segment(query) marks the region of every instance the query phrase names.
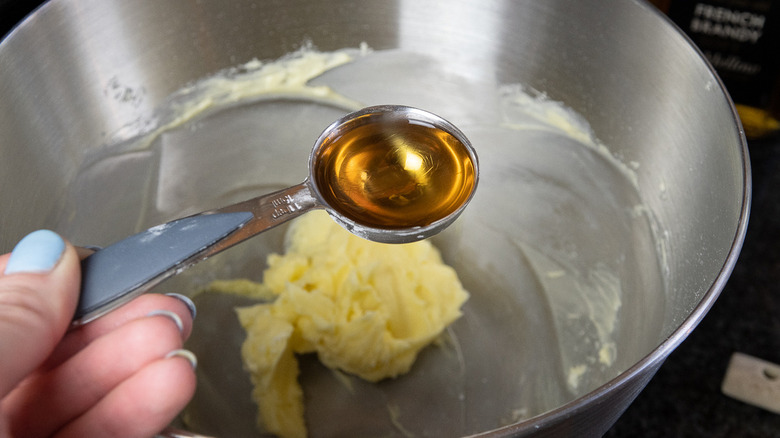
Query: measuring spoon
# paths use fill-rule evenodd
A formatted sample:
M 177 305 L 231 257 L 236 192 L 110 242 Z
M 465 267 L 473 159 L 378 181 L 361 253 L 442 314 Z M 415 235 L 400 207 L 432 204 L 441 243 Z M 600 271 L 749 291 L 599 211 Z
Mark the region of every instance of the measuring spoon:
M 253 236 L 314 209 L 325 209 L 335 221 L 349 231 L 363 238 L 384 243 L 408 243 L 429 237 L 441 231 L 457 218 L 472 198 L 478 179 L 478 162 L 476 154 L 466 136 L 451 123 L 429 112 L 407 106 L 385 105 L 371 107 L 346 115 L 325 129 L 315 143 L 309 158 L 309 177 L 301 184 L 219 209 L 208 211 L 159 225 L 96 251 L 82 260 L 82 285 L 80 299 L 73 323 L 84 324 L 114 309 L 188 267 Z

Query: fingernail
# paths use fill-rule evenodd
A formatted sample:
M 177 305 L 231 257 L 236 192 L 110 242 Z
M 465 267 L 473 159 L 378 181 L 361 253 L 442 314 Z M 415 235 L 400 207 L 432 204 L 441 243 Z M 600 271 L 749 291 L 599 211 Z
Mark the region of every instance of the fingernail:
M 190 313 L 193 320 L 197 317 L 197 310 L 195 305 L 193 301 L 188 297 L 184 295 L 176 293 L 167 293 L 166 295 L 177 299 L 183 302 L 187 307 Z
M 196 370 L 198 361 L 194 353 L 188 350 L 184 349 L 178 349 L 170 352 L 165 356 L 166 359 L 176 357 L 180 357 L 186 359 L 190 364 L 193 370 Z
M 145 316 L 149 317 L 160 316 L 164 316 L 170 318 L 176 325 L 181 334 L 184 330 L 183 323 L 180 316 L 174 312 L 167 310 L 155 310 L 150 312 Z
M 15 246 L 7 263 L 5 270 L 5 274 L 21 273 L 48 273 L 54 268 L 62 256 L 65 249 L 65 242 L 59 235 L 49 230 L 38 230 L 27 235 Z

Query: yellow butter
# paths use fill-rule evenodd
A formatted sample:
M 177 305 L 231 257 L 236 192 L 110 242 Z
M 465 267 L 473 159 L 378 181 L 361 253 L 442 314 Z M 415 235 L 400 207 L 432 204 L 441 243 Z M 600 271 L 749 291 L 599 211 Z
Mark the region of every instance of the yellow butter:
M 408 371 L 420 350 L 437 338 L 445 328 L 461 315 L 460 306 L 469 298 L 453 269 L 443 263 L 437 249 L 427 241 L 399 245 L 379 244 L 356 237 L 341 228 L 323 212 L 305 214 L 288 231 L 285 255 L 270 255 L 263 283 L 248 287 L 246 280 L 237 280 L 235 293 L 259 297 L 276 296 L 274 302 L 236 309 L 241 322 L 248 334 L 241 355 L 255 385 L 253 395 L 260 409 L 259 421 L 264 429 L 285 438 L 306 436 L 302 391 L 297 381 L 298 366 L 295 354 L 316 352 L 322 364 L 373 381 L 395 377 Z M 231 291 L 230 282 L 220 282 L 219 290 Z

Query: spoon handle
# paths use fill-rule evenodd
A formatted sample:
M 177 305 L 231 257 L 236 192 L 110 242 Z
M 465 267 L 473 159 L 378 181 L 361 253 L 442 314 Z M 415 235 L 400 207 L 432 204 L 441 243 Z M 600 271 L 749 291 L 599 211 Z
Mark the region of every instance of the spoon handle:
M 312 196 L 308 185 L 304 183 L 279 191 L 215 210 L 205 212 L 159 225 L 110 245 L 93 253 L 82 260 L 82 282 L 80 298 L 73 321 L 74 326 L 84 324 L 120 306 L 168 278 L 201 261 L 257 234 L 296 217 L 322 205 Z

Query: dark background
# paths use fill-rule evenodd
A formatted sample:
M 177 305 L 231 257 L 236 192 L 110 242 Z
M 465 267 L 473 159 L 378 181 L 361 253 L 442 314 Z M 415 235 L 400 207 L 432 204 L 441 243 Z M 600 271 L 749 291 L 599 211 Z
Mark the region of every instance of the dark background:
M 780 235 L 780 138 L 749 142 L 753 175 L 753 196 L 751 217 L 746 239 L 740 258 L 730 279 L 720 297 L 696 330 L 673 352 L 647 387 L 608 433 L 607 438 L 638 437 L 780 437 L 780 416 L 723 396 L 720 388 L 730 357 L 735 352 L 742 352 L 780 365 L 780 250 Z M 4 35 L 42 2 L 34 0 L 0 0 L 0 35 Z

